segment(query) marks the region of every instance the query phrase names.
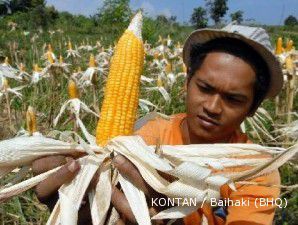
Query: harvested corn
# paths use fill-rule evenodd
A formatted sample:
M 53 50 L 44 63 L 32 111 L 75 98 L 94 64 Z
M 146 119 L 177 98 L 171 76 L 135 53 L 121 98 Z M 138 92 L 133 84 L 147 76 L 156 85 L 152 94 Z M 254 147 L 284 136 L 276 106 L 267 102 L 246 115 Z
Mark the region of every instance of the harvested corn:
M 106 86 L 104 98 L 101 110 L 101 118 L 98 123 L 96 134 L 97 144 L 103 146 L 112 138 L 121 135 L 131 135 L 133 132 L 134 123 L 136 119 L 136 114 L 138 105 L 140 81 L 141 73 L 143 68 L 144 54 L 144 48 L 141 35 L 141 24 L 142 16 L 139 12 L 133 19 L 129 27 L 124 33 L 117 44 L 114 55 L 111 61 L 111 65 Z

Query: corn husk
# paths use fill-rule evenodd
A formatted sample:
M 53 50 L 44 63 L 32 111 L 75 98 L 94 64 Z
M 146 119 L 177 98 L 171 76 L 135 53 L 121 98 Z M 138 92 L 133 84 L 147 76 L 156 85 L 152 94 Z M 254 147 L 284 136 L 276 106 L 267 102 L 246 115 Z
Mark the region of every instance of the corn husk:
M 47 224 L 76 224 L 78 210 L 90 182 L 96 171 L 100 168 L 99 182 L 94 190 L 89 194 L 93 224 L 103 224 L 106 219 L 106 214 L 110 204 L 111 187 L 119 181 L 122 187 L 135 216 L 139 224 L 150 224 L 151 222 L 144 195 L 141 191 L 136 188 L 128 181 L 120 175 L 114 181 L 110 180 L 111 168 L 104 163 L 109 159 L 111 153 L 124 155 L 137 167 L 145 181 L 156 191 L 172 198 L 194 198 L 198 205 L 194 207 L 177 206 L 166 210 L 156 215 L 153 219 L 163 219 L 168 218 L 173 219 L 183 217 L 198 208 L 203 201 L 207 202 L 212 198 L 220 198 L 220 188 L 223 184 L 227 184 L 234 188 L 231 182 L 242 181 L 271 172 L 283 164 L 298 151 L 297 145 L 289 149 L 263 147 L 255 144 L 206 144 L 194 145 L 162 146 L 162 157 L 155 152 L 157 146 L 147 146 L 140 136 L 123 136 L 112 139 L 105 148 L 100 151 L 93 146 L 85 143 L 90 149 L 94 149 L 93 155 L 86 156 L 78 160 L 82 168 L 78 175 L 70 184 L 62 186 L 59 190 L 59 200 Z M 10 163 L 5 166 L 20 166 L 24 164 L 30 164 L 34 159 L 33 152 L 48 146 L 49 154 L 53 154 L 50 148 L 69 151 L 72 145 L 76 151 L 84 151 L 85 146 L 77 145 L 55 140 L 52 145 L 46 137 L 30 143 L 26 140 L 35 139 L 35 136 L 25 138 L 26 145 L 21 144 L 23 151 L 27 154 L 21 154 L 18 159 L 10 159 Z M 51 171 L 4 189 L 0 190 L 0 201 L 6 200 L 36 185 L 52 173 Z M 226 168 L 234 164 L 239 165 L 249 165 L 254 168 L 249 171 L 230 174 L 214 174 L 210 168 Z M 238 156 L 256 156 L 265 154 L 269 157 L 252 161 L 245 159 L 238 159 L 227 164 L 227 159 L 231 160 Z M 161 177 L 158 171 L 177 177 L 175 181 L 170 182 Z M 7 145 L 6 151 L 12 151 L 8 148 L 16 145 Z M 5 168 L 4 161 L 0 163 L 0 167 Z M 42 155 L 46 155 L 44 149 Z M 23 157 L 25 163 L 21 163 Z M 221 159 L 224 155 L 226 160 Z M 36 154 L 38 158 L 41 154 Z

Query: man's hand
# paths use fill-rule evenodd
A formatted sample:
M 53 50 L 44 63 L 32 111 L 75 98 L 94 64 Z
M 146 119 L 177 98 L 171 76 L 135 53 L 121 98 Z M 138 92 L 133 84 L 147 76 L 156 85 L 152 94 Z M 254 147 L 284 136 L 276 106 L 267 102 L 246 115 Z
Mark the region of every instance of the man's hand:
M 80 164 L 71 157 L 67 157 L 60 155 L 56 156 L 51 156 L 39 159 L 34 161 L 32 167 L 33 173 L 37 175 L 43 173 L 59 166 L 63 166 L 59 170 L 51 175 L 46 179 L 37 185 L 35 190 L 37 197 L 39 201 L 47 205 L 51 211 L 54 207 L 58 199 L 58 190 L 63 184 L 68 183 L 76 176 L 80 169 Z M 91 224 L 90 210 L 88 201 L 83 205 L 82 205 L 79 211 L 79 219 L 78 224 L 85 224 L 83 225 Z
M 147 184 L 136 167 L 127 159 L 121 155 L 117 155 L 113 160 L 113 164 L 118 170 L 121 174 L 131 182 L 138 188 L 142 190 L 146 196 L 148 200 L 148 206 L 152 206 L 151 202 L 152 198 L 165 198 L 165 196 L 157 192 Z M 137 223 L 129 205 L 128 201 L 125 196 L 117 187 L 113 187 L 112 200 L 111 198 L 112 203 L 121 216 L 127 224 L 127 222 L 135 224 Z M 160 211 L 166 209 L 162 207 L 151 207 L 149 210 L 151 216 L 156 215 Z M 165 221 L 159 220 L 153 220 L 154 224 L 165 224 Z M 183 220 L 177 220 L 175 224 L 183 224 Z M 168 176 L 167 179 L 171 179 Z
M 59 170 L 40 183 L 36 187 L 36 194 L 39 200 L 46 203 L 49 198 L 56 194 L 60 186 L 71 181 L 75 177 L 78 172 L 80 168 L 79 163 L 72 158 L 58 155 L 60 156 L 51 156 L 39 159 L 34 161 L 32 167 L 33 173 L 37 175 L 43 173 L 59 166 L 63 166 Z
M 33 162 L 33 166 L 32 167 L 34 174 L 38 175 L 59 166 L 63 166 L 59 170 L 37 185 L 35 190 L 37 196 L 40 201 L 48 206 L 52 210 L 58 199 L 58 190 L 63 184 L 71 181 L 77 174 L 80 169 L 79 163 L 72 158 L 63 156 L 51 156 L 39 159 Z M 124 156 L 118 155 L 113 160 L 113 164 L 123 176 L 130 180 L 133 184 L 144 192 L 149 202 L 149 207 L 151 204 L 151 199 L 165 197 L 165 196 L 155 191 L 144 180 L 136 167 L 127 159 Z M 136 224 L 135 218 L 131 210 L 128 202 L 124 194 L 117 187 L 113 187 L 112 196 L 112 203 L 121 216 L 121 220 L 117 221 L 117 225 L 130 224 Z M 89 203 L 87 202 L 80 208 L 79 215 L 79 220 L 78 224 L 91 224 Z M 166 209 L 161 207 L 151 207 L 149 210 L 151 217 L 160 211 Z M 154 224 L 165 224 L 165 221 L 155 219 Z M 174 224 L 183 224 L 181 219 Z M 97 183 L 93 181 L 91 186 Z M 169 180 L 169 178 L 163 177 Z

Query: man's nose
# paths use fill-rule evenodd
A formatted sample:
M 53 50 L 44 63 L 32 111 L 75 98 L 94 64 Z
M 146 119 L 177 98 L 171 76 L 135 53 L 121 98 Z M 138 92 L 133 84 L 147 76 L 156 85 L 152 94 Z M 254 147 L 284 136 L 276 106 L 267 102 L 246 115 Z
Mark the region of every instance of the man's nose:
M 205 102 L 204 106 L 204 110 L 207 115 L 214 117 L 218 116 L 222 113 L 222 109 L 221 98 L 219 94 L 215 94 L 215 95 L 210 96 L 206 102 Z

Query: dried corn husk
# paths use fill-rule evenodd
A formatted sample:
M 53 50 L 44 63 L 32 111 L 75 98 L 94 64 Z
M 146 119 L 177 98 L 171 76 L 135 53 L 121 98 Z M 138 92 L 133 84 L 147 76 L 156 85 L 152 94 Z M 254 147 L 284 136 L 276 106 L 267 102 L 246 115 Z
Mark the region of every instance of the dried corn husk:
M 106 214 L 110 204 L 111 187 L 120 182 L 135 216 L 139 224 L 150 224 L 151 222 L 144 194 L 136 188 L 124 178 L 116 173 L 114 178 L 110 181 L 111 169 L 106 162 L 109 162 L 111 153 L 124 155 L 136 166 L 147 183 L 156 191 L 172 198 L 183 198 L 187 197 L 195 199 L 199 206 L 193 207 L 178 206 L 166 210 L 156 215 L 153 219 L 163 219 L 168 218 L 173 219 L 183 217 L 198 208 L 202 202 L 210 200 L 210 198 L 220 198 L 220 187 L 224 184 L 229 184 L 233 188 L 232 181 L 243 181 L 273 171 L 284 163 L 298 151 L 298 144 L 287 150 L 279 148 L 268 148 L 253 144 L 202 144 L 198 145 L 162 146 L 162 157 L 155 153 L 156 146 L 147 146 L 140 136 L 124 136 L 115 138 L 109 142 L 107 146 L 101 149 L 95 146 L 86 143 L 82 146 L 55 140 L 52 145 L 46 137 L 36 141 L 34 136 L 25 138 L 26 145 L 19 144 L 24 147 L 19 149 L 11 145 L 3 146 L 3 142 L 0 142 L 0 146 L 8 152 L 14 150 L 23 151 L 27 154 L 22 154 L 15 160 L 10 158 L 10 164 L 7 163 L 7 159 L 0 162 L 0 168 L 5 168 L 11 166 L 29 165 L 36 158 L 48 154 L 60 154 L 52 149 L 58 149 L 66 154 L 75 151 L 83 151 L 87 146 L 96 153 L 82 158 L 78 160 L 82 168 L 77 177 L 70 183 L 61 187 L 59 191 L 60 198 L 47 224 L 76 224 L 78 210 L 84 195 L 93 175 L 100 167 L 99 180 L 96 189 L 89 194 L 93 224 L 103 224 L 106 219 Z M 47 177 L 53 171 L 43 174 L 7 188 L 0 189 L 0 201 L 5 200 L 34 186 Z M 230 174 L 214 174 L 210 168 L 226 168 L 234 164 L 239 165 L 249 165 L 254 168 L 249 171 Z M 259 155 L 267 155 L 267 157 L 254 160 L 242 159 L 232 160 L 238 156 L 257 156 Z M 157 171 L 161 171 L 177 178 L 174 182 L 170 182 L 161 177 Z M 48 145 L 48 152 L 41 149 Z M 34 151 L 41 151 L 41 153 L 33 155 Z M 225 160 L 220 158 L 225 155 Z M 32 140 L 31 144 L 26 140 Z M 274 159 L 270 157 L 277 155 Z
M 0 142 L 0 169 L 9 166 L 13 166 L 18 167 L 16 166 L 30 165 L 32 161 L 42 157 L 51 155 L 60 154 L 69 154 L 73 153 L 77 151 L 84 152 L 83 148 L 77 144 L 73 143 L 69 143 L 45 137 L 41 135 L 33 136 L 28 137 L 24 136 L 18 137 L 6 140 Z

